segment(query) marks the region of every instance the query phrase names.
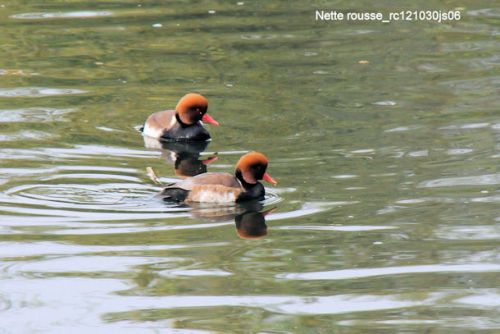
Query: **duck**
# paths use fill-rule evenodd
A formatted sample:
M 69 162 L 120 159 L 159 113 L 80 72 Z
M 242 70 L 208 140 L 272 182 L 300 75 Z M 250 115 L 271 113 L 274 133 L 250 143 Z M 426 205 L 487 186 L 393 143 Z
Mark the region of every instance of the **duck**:
M 177 104 L 175 110 L 166 110 L 153 113 L 147 118 L 142 129 L 143 135 L 164 141 L 178 141 L 182 142 L 197 141 L 207 141 L 211 138 L 209 133 L 203 126 L 202 121 L 217 126 L 220 124 L 207 113 L 208 105 L 208 100 L 202 95 L 195 93 L 188 93 L 181 98 Z
M 222 204 L 239 203 L 252 200 L 263 200 L 265 196 L 265 187 L 258 181 L 263 180 L 276 186 L 277 182 L 266 172 L 269 162 L 268 158 L 262 153 L 253 151 L 243 155 L 238 161 L 236 165 L 234 174 L 210 172 L 187 178 L 181 181 L 167 185 L 160 193 L 164 201 L 208 203 Z

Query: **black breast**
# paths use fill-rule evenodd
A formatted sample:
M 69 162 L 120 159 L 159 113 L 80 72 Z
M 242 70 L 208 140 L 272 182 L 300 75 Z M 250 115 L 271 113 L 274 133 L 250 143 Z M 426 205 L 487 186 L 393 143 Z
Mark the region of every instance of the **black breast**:
M 178 123 L 171 128 L 164 132 L 161 138 L 168 141 L 206 141 L 211 138 L 208 132 L 199 122 L 196 123 L 191 125 L 184 125 Z
M 264 187 L 261 183 L 257 182 L 256 184 L 251 185 L 247 184 L 243 184 L 245 191 L 240 194 L 237 199 L 236 202 L 242 202 L 252 200 L 264 200 L 265 196 L 265 191 Z

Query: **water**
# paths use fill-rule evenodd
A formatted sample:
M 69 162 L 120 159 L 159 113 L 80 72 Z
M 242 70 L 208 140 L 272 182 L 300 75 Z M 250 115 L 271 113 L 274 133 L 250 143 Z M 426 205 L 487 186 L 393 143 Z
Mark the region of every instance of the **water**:
M 128 333 L 494 333 L 500 329 L 499 253 L 500 155 L 498 4 L 493 1 L 421 1 L 401 8 L 389 2 L 307 3 L 297 1 L 171 2 L 136 1 L 106 2 L 10 1 L 1 4 L 0 93 L 0 333 Z M 181 95 L 192 90 L 208 96 L 210 113 L 222 126 L 209 128 L 213 139 L 200 158 L 218 157 L 207 170 L 230 172 L 241 154 L 251 149 L 265 152 L 271 160 L 269 173 L 279 181 L 260 206 L 246 208 L 197 206 L 193 208 L 165 203 L 154 196 L 161 188 L 152 182 L 145 168 L 152 167 L 164 183 L 178 179 L 170 153 L 146 148 L 137 128 L 151 112 L 173 107 Z M 462 21 L 450 23 L 314 22 L 314 10 L 397 11 L 403 9 L 456 9 L 462 10 Z

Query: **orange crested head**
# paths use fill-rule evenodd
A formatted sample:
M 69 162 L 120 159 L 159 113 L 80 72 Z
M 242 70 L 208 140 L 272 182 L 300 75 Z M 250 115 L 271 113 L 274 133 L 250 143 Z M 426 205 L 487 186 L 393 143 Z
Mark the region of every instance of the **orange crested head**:
M 278 184 L 266 171 L 269 161 L 267 157 L 262 153 L 253 151 L 246 154 L 242 156 L 239 160 L 236 165 L 236 173 L 240 172 L 245 182 L 253 184 L 262 179 L 274 185 Z
M 218 122 L 213 119 L 212 117 L 207 114 L 208 106 L 208 100 L 203 96 L 199 94 L 195 93 L 189 93 L 182 97 L 179 101 L 175 109 L 181 121 L 186 124 L 190 125 L 202 120 L 206 122 L 214 125 L 218 125 Z

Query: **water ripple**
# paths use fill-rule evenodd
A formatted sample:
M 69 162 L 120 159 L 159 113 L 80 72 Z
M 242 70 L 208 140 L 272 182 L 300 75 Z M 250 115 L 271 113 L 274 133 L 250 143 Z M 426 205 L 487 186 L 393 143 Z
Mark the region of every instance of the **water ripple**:
M 467 11 L 467 14 L 471 16 L 478 16 L 494 18 L 500 18 L 500 10 L 497 8 L 481 8 L 483 9 L 471 10 Z
M 34 273 L 38 274 L 49 273 L 65 273 L 70 272 L 74 273 L 95 272 L 127 272 L 132 267 L 140 265 L 155 263 L 161 261 L 166 261 L 162 258 L 138 256 L 102 256 L 104 255 L 84 256 L 73 255 L 69 258 L 65 257 L 60 257 L 49 259 L 39 260 L 35 262 L 19 262 L 9 268 L 10 271 L 14 270 L 18 273 Z
M 445 187 L 462 186 L 469 186 L 492 185 L 496 185 L 500 184 L 500 173 L 498 174 L 491 174 L 474 176 L 458 177 L 442 178 L 433 180 L 425 181 L 419 183 L 418 187 L 425 188 Z
M 23 130 L 17 132 L 5 134 L 0 134 L 0 142 L 16 141 L 31 140 L 40 140 L 47 139 L 52 137 L 56 137 L 57 135 L 41 131 L 31 130 Z
M 465 296 L 461 298 L 456 299 L 454 302 L 458 304 L 467 305 L 472 305 L 481 308 L 489 309 L 493 308 L 498 310 L 498 307 L 500 307 L 500 295 L 497 291 L 491 290 L 489 291 L 484 291 L 481 293 L 473 295 Z
M 119 253 L 140 252 L 158 251 L 197 247 L 216 247 L 224 244 L 206 243 L 195 244 L 191 243 L 188 245 L 173 244 L 165 245 L 118 245 L 114 246 L 108 245 L 81 245 L 60 243 L 43 241 L 41 242 L 33 242 L 28 244 L 15 242 L 6 242 L 0 243 L 0 258 L 16 258 L 21 259 L 25 257 L 40 256 L 38 257 L 69 255 L 96 254 L 107 252 Z
M 24 87 L 22 88 L 0 88 L 0 97 L 40 97 L 51 96 L 64 95 L 83 94 L 88 92 L 80 89 L 70 89 L 68 88 L 64 89 L 58 88 L 36 87 Z
M 191 309 L 225 307 L 235 307 L 260 308 L 273 313 L 299 315 L 338 314 L 408 308 L 422 305 L 431 302 L 435 297 L 424 297 L 418 300 L 413 296 L 396 294 L 392 295 L 380 295 L 344 294 L 324 296 L 305 296 L 247 295 L 231 296 L 207 295 L 139 296 L 112 296 L 117 290 L 127 288 L 127 284 L 115 279 L 107 278 L 45 277 L 41 279 L 27 279 L 23 278 L 5 279 L 2 285 L 4 296 L 9 301 L 10 305 L 8 309 L 4 311 L 5 319 L 12 321 L 31 319 L 28 315 L 35 311 L 40 311 L 40 303 L 33 303 L 33 299 L 39 301 L 46 307 L 50 305 L 50 312 L 46 312 L 36 323 L 40 326 L 42 322 L 52 322 L 63 325 L 64 323 L 79 324 L 95 324 L 96 319 L 104 314 L 108 317 L 120 312 L 128 312 L 149 309 Z M 60 295 L 53 292 L 65 290 L 65 299 L 72 304 L 61 303 Z M 72 312 L 63 312 L 70 304 Z M 87 312 L 90 308 L 94 312 Z
M 68 18 L 91 18 L 96 17 L 111 16 L 115 14 L 110 11 L 73 11 L 71 12 L 42 12 L 24 13 L 11 15 L 10 18 L 18 19 L 31 20 L 47 19 Z
M 442 226 L 437 229 L 435 235 L 439 238 L 447 240 L 496 240 L 496 239 L 500 240 L 500 226 L 496 225 L 469 225 L 463 226 Z
M 356 225 L 334 226 L 314 226 L 310 225 L 306 226 L 294 225 L 292 226 L 283 226 L 277 227 L 277 229 L 290 230 L 302 230 L 325 231 L 341 231 L 350 232 L 371 231 L 393 229 L 398 228 L 393 226 L 374 226 Z
M 5 123 L 12 122 L 45 122 L 64 121 L 63 115 L 76 111 L 78 109 L 72 108 L 65 108 L 62 109 L 52 108 L 34 107 L 32 108 L 8 109 L 0 110 L 0 121 Z
M 106 159 L 115 158 L 122 158 L 126 157 L 133 158 L 147 158 L 156 157 L 157 153 L 153 151 L 143 150 L 136 150 L 123 147 L 92 145 L 76 145 L 75 147 L 69 148 L 54 148 L 24 149 L 10 149 L 8 148 L 0 149 L 0 154 L 6 159 L 14 159 L 45 160 L 49 158 L 53 160 L 82 159 L 92 158 L 98 156 L 106 157 Z
M 328 271 L 301 273 L 287 273 L 275 275 L 277 278 L 291 280 L 334 280 L 355 279 L 371 277 L 426 273 L 435 273 L 488 272 L 500 272 L 500 264 L 490 263 L 482 263 L 480 264 L 447 264 L 425 265 L 391 267 L 373 268 L 345 269 Z
M 183 269 L 175 269 L 173 270 L 169 270 L 159 271 L 159 275 L 171 278 L 172 277 L 201 277 L 206 276 L 221 277 L 225 277 L 233 275 L 233 273 L 218 269 L 189 269 L 181 270 Z
M 297 210 L 276 213 L 271 216 L 268 220 L 274 220 L 294 218 L 301 217 L 321 212 L 327 211 L 335 207 L 341 207 L 346 205 L 350 205 L 360 203 L 357 201 L 333 201 L 331 202 L 306 202 Z
M 190 308 L 223 307 L 257 307 L 272 312 L 297 315 L 320 314 L 337 314 L 406 308 L 414 306 L 421 305 L 422 301 L 413 301 L 402 296 L 394 295 L 364 295 L 346 294 L 344 295 L 322 296 L 321 297 L 311 296 L 300 297 L 298 296 L 254 296 L 250 295 L 232 296 L 181 296 L 145 297 L 138 298 L 132 297 L 124 297 L 122 302 L 126 304 L 126 307 L 117 303 L 114 305 L 108 305 L 112 312 L 116 312 L 125 311 L 132 307 L 140 309 L 167 309 Z
M 88 185 L 83 189 L 80 184 L 67 184 L 34 184 L 18 186 L 7 190 L 4 194 L 0 195 L 1 202 L 5 204 L 28 204 L 34 207 L 59 208 L 81 210 L 79 209 L 108 210 L 123 210 L 125 205 L 128 209 L 140 208 L 148 204 L 148 200 L 157 192 L 156 188 L 138 183 L 111 183 L 92 185 Z M 87 174 L 90 178 L 113 180 L 122 178 L 117 175 L 106 177 L 105 175 L 99 174 Z M 149 209 L 157 208 L 157 205 L 153 205 Z M 49 177 L 50 181 L 58 178 Z

